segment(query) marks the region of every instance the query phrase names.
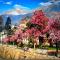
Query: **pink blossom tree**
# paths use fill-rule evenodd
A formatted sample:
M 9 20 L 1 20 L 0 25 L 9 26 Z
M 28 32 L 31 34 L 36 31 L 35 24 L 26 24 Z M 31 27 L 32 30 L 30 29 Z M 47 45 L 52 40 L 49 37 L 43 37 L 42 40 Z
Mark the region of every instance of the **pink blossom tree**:
M 54 18 L 53 19 L 49 21 L 50 29 L 50 34 L 53 34 L 54 37 L 52 38 L 54 41 L 55 43 L 57 39 L 59 42 L 60 38 L 60 21 L 58 16 L 58 18 L 56 17 Z

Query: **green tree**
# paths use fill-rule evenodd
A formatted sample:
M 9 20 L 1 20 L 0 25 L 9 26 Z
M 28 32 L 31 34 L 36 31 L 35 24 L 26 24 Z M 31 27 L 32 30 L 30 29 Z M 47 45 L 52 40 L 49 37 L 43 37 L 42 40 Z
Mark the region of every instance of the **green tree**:
M 5 25 L 5 30 L 7 31 L 7 35 L 11 35 L 13 31 L 12 32 L 11 25 L 11 21 L 10 17 L 8 17 Z

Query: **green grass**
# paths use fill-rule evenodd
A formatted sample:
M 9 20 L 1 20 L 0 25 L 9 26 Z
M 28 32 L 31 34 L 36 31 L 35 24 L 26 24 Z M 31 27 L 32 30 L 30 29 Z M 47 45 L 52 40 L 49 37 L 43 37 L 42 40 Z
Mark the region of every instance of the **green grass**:
M 48 50 L 56 50 L 56 48 L 54 47 L 48 47 Z
M 56 47 L 47 47 L 48 50 L 56 50 Z M 60 50 L 60 48 L 57 49 Z
M 46 47 L 39 46 L 39 49 L 43 49 L 42 48 L 50 50 L 56 50 L 56 47 L 44 46 Z M 57 49 L 60 50 L 60 48 Z

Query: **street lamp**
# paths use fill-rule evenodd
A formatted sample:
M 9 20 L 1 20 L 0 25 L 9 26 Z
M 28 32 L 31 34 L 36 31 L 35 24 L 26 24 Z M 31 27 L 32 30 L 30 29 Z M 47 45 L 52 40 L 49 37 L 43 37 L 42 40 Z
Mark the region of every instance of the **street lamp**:
M 0 37 L 1 41 L 1 45 L 3 43 L 2 39 L 3 40 L 4 31 L 3 33 L 2 31 Z

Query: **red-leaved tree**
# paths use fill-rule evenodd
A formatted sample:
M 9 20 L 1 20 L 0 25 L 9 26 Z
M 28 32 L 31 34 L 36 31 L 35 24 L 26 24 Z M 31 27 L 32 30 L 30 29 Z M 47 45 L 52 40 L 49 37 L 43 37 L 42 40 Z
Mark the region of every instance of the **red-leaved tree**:
M 37 37 L 41 35 L 43 33 L 45 33 L 49 30 L 48 23 L 49 20 L 42 11 L 43 10 L 39 10 L 35 11 L 29 22 L 27 24 L 27 32 L 31 35 L 29 36 Z

